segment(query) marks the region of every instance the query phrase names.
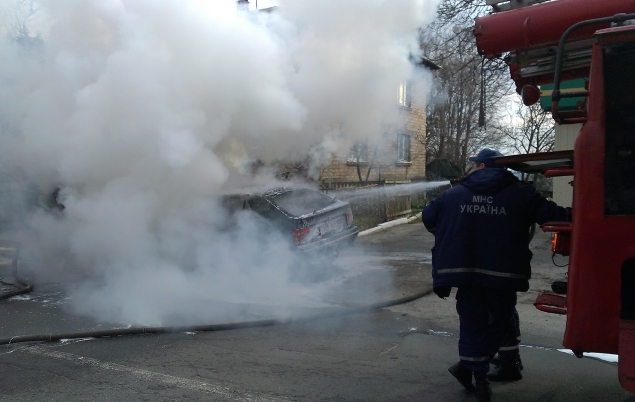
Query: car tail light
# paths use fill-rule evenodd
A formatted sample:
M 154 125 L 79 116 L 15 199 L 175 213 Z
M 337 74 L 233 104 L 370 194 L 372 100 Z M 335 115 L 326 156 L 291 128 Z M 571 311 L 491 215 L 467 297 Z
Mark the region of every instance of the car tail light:
M 304 241 L 306 237 L 309 232 L 309 228 L 310 227 L 306 226 L 298 229 L 294 229 L 293 232 L 294 243 L 300 243 Z
M 552 252 L 555 254 L 559 254 L 565 256 L 569 256 L 570 242 L 571 237 L 569 233 L 560 232 L 555 232 L 552 236 L 551 242 L 552 246 Z
M 348 211 L 347 213 L 346 211 L 346 226 L 348 227 L 352 225 L 353 223 L 353 216 L 352 211 Z

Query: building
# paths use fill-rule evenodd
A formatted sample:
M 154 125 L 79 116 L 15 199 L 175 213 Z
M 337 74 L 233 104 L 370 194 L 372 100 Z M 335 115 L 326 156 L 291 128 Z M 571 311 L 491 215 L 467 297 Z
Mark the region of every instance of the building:
M 369 184 L 386 183 L 407 183 L 418 180 L 425 180 L 426 170 L 425 144 L 426 140 L 426 100 L 411 96 L 416 92 L 413 83 L 407 82 L 395 89 L 395 101 L 403 118 L 404 125 L 396 127 L 388 127 L 380 141 L 373 144 L 366 142 L 354 144 L 346 158 L 340 158 L 334 157 L 320 168 L 319 181 L 322 189 L 335 189 L 347 187 L 356 187 Z M 424 59 L 416 65 L 420 68 L 436 70 L 441 67 L 426 59 Z
M 347 187 L 356 187 L 371 183 L 406 183 L 416 180 L 426 180 L 426 100 L 413 95 L 417 92 L 413 82 L 403 82 L 395 90 L 395 103 L 401 115 L 399 120 L 404 122 L 401 126 L 387 127 L 381 139 L 375 143 L 366 142 L 354 144 L 345 158 L 333 156 L 329 161 L 319 167 L 318 180 L 321 188 L 326 190 Z M 273 163 L 279 177 L 286 179 L 299 176 L 315 178 L 315 172 L 308 172 L 309 162 L 305 161 L 278 161 Z M 419 68 L 437 71 L 440 67 L 430 60 L 423 58 L 417 61 L 411 55 L 411 61 Z M 249 0 L 237 0 L 238 10 L 250 10 Z M 277 7 L 258 9 L 256 1 L 256 12 L 267 13 L 275 12 Z M 252 171 L 257 171 L 265 165 L 259 161 L 254 164 Z

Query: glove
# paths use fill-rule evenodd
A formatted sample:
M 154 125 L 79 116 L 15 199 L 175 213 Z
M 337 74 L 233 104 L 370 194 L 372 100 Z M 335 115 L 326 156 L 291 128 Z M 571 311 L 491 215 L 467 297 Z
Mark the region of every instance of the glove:
M 451 286 L 438 286 L 433 288 L 434 293 L 440 298 L 445 298 L 449 296 L 451 292 Z

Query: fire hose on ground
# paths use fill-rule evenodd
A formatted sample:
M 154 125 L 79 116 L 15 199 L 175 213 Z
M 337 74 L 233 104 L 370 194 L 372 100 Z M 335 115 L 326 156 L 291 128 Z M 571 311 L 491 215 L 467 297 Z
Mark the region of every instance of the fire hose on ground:
M 310 315 L 298 318 L 284 320 L 274 319 L 229 323 L 204 325 L 143 327 L 118 328 L 114 329 L 64 333 L 56 333 L 14 336 L 7 338 L 0 338 L 0 345 L 6 345 L 29 342 L 47 342 L 71 339 L 90 338 L 113 337 L 127 335 L 162 334 L 193 332 L 209 332 L 281 325 L 308 321 L 376 310 L 383 308 L 407 303 L 428 295 L 432 293 L 432 288 L 409 296 L 359 307 L 341 309 L 325 313 Z M 17 274 L 17 261 L 20 249 L 16 249 L 12 264 L 14 277 L 22 287 L 0 295 L 0 298 L 6 298 L 32 291 L 34 285 Z

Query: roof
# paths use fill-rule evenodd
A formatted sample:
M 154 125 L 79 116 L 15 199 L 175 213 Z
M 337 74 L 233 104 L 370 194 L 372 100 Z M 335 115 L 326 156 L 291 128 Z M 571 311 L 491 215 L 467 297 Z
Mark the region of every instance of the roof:
M 438 70 L 442 68 L 437 64 L 430 60 L 424 57 L 422 57 L 420 61 L 417 63 L 416 64 L 427 68 L 431 70 Z
M 421 55 L 416 55 L 410 54 L 409 57 L 409 61 L 413 63 L 415 66 L 429 68 L 427 69 L 433 70 L 437 70 L 441 68 L 441 67 L 432 61 L 426 58 Z

